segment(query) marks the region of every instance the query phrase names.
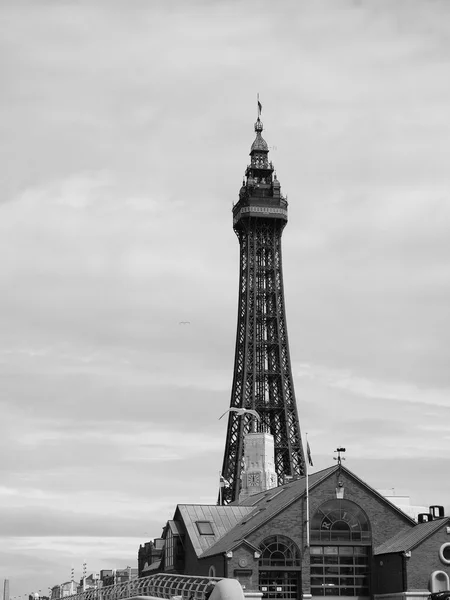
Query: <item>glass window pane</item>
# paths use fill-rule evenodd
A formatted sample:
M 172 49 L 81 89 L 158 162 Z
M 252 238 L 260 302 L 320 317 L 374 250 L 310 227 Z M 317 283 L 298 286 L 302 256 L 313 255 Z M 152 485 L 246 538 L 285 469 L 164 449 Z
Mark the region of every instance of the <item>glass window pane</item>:
M 353 587 L 344 587 L 340 588 L 340 595 L 343 596 L 353 596 L 355 595 L 355 591 Z
M 281 567 L 286 566 L 296 566 L 300 565 L 300 552 L 296 544 L 289 538 L 285 536 L 270 536 L 264 540 L 261 546 L 262 555 L 260 564 L 267 566 Z
M 337 530 L 336 532 L 333 528 L 330 533 L 330 537 L 332 541 L 346 541 L 351 539 L 351 532 L 349 530 L 345 531 Z M 353 535 L 352 539 L 354 539 Z
M 328 587 L 324 588 L 325 596 L 334 596 L 338 595 L 339 592 L 338 589 L 332 588 L 326 588 Z
M 324 594 L 324 589 L 321 587 L 311 587 L 311 594 L 314 596 L 323 596 Z
M 323 554 L 323 547 L 319 546 L 311 546 L 310 549 L 310 554 Z
M 360 595 L 369 595 L 368 576 L 369 564 L 368 547 L 356 546 L 332 546 L 324 545 L 320 550 L 318 546 L 311 548 L 312 553 L 311 560 L 311 588 L 313 595 L 320 596 L 335 596 L 349 596 L 353 597 L 358 595 L 357 590 L 363 591 Z M 319 552 L 323 552 L 322 556 Z
M 358 505 L 351 501 L 343 499 L 335 499 L 324 502 L 312 516 L 311 523 L 311 530 L 321 530 L 322 535 L 320 539 L 327 540 L 330 531 L 337 528 L 342 529 L 348 526 L 352 532 L 349 539 L 361 539 L 361 531 L 364 532 L 364 539 L 370 540 L 370 523 L 364 511 Z M 330 539 L 339 539 L 336 534 Z M 358 535 L 351 535 L 356 532 L 358 530 Z
M 212 527 L 212 523 L 208 521 L 197 521 L 196 524 L 200 535 L 214 535 L 214 532 Z

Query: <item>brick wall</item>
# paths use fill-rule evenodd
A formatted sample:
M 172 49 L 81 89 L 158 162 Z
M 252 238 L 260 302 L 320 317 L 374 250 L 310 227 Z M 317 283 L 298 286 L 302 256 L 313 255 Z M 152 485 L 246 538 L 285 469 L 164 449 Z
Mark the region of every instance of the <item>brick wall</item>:
M 233 551 L 233 556 L 227 560 L 228 577 L 237 578 L 245 590 L 246 591 L 258 590 L 259 575 L 258 564 L 258 560 L 254 558 L 254 550 L 244 543 Z
M 407 559 L 407 587 L 409 591 L 420 590 L 427 590 L 430 574 L 436 570 L 444 571 L 450 578 L 450 565 L 446 565 L 439 559 L 439 548 L 445 543 L 450 543 L 450 534 L 446 534 L 446 527 L 444 524 L 442 529 L 436 532 L 431 536 L 425 540 L 415 549 L 411 553 L 411 558 Z

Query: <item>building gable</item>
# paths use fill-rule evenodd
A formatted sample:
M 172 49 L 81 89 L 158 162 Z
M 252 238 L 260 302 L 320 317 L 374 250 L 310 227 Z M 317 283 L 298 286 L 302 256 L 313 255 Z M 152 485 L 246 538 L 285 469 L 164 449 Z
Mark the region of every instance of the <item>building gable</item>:
M 248 514 L 253 509 L 243 506 L 192 505 L 178 505 L 175 515 L 175 519 L 183 523 L 184 528 L 197 557 L 201 555 L 211 547 Z
M 372 507 L 369 511 L 368 517 L 377 532 L 374 538 L 376 542 L 387 539 L 397 531 L 399 526 L 403 530 L 414 526 L 415 522 L 406 514 L 346 468 L 334 466 L 309 475 L 310 515 L 313 515 L 322 502 L 336 497 L 336 489 L 341 481 L 344 497 L 353 501 L 364 509 L 363 505 L 368 504 Z M 296 515 L 300 509 L 303 516 L 298 520 L 301 524 L 306 522 L 306 509 L 302 503 L 306 493 L 306 476 L 246 499 L 240 506 L 246 506 L 251 509 L 248 514 L 243 517 L 240 522 L 216 542 L 203 552 L 202 558 L 225 552 L 240 539 L 252 539 L 253 534 L 262 528 L 266 529 L 265 525 L 269 523 L 271 528 L 274 519 L 293 505 L 300 501 L 300 505 L 293 511 Z M 303 525 L 301 525 L 299 533 L 304 545 L 306 541 Z M 383 525 L 386 515 L 390 515 L 387 522 Z

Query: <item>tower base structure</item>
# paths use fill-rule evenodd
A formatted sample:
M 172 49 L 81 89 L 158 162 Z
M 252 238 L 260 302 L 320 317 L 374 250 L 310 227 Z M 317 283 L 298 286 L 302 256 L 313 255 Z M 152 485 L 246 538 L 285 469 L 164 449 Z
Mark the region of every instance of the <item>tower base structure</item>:
M 271 434 L 260 432 L 262 433 L 250 433 L 245 436 L 244 443 L 244 468 L 241 478 L 241 489 L 239 497 L 239 502 L 250 496 L 272 488 L 277 487 L 278 481 L 277 475 L 275 470 L 274 453 L 274 440 Z

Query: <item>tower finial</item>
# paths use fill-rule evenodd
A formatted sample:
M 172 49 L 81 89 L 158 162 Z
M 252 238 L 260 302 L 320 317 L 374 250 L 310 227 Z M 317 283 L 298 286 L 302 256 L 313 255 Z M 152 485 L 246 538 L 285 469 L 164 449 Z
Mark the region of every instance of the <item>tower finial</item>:
M 263 128 L 263 124 L 260 118 L 262 110 L 262 105 L 259 99 L 259 92 L 257 95 L 257 119 L 254 126 L 256 134 L 260 134 L 262 132 Z

